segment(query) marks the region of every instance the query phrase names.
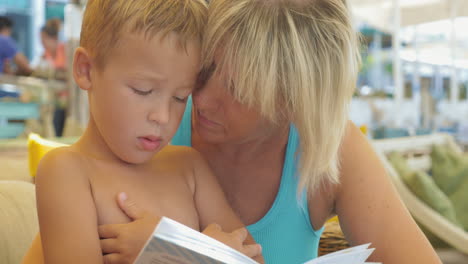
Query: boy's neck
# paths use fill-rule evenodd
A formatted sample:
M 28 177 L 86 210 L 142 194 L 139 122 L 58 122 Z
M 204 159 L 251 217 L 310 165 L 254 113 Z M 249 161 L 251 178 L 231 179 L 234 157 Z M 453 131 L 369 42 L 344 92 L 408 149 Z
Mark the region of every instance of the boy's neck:
M 100 161 L 114 162 L 124 164 L 125 162 L 121 160 L 118 156 L 114 154 L 102 137 L 98 130 L 94 120 L 91 116 L 87 127 L 85 131 L 78 141 L 75 145 L 77 147 L 78 151 L 90 158 Z

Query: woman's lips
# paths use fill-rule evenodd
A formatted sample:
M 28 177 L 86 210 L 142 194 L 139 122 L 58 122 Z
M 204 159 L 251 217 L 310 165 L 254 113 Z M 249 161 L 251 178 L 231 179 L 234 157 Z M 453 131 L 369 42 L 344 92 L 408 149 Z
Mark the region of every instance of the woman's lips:
M 138 138 L 142 148 L 146 151 L 153 151 L 157 150 L 160 146 L 162 142 L 162 140 L 160 137 L 150 136 L 146 136 L 144 137 L 140 137 Z
M 205 126 L 210 127 L 218 127 L 221 125 L 217 123 L 212 121 L 207 118 L 202 114 L 199 111 L 198 114 L 198 122 L 199 122 Z

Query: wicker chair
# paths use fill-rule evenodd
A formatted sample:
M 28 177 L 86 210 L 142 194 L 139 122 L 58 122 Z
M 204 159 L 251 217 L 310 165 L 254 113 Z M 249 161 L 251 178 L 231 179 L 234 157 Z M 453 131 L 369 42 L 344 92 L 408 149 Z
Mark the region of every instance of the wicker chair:
M 325 228 L 320 239 L 319 246 L 318 256 L 322 256 L 337 251 L 351 247 L 348 242 L 345 238 L 339 224 L 339 222 L 336 218 L 329 221 L 325 224 Z

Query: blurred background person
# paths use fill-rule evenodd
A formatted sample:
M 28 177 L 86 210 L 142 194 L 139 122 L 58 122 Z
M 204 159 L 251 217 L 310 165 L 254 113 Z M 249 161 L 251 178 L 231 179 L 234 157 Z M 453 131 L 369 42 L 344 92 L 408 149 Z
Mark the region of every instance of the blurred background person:
M 41 30 L 41 42 L 44 48 L 44 53 L 42 57 L 53 69 L 58 71 L 65 70 L 66 66 L 66 62 L 65 45 L 59 41 L 59 34 L 61 27 L 61 22 L 58 18 L 54 18 L 48 20 Z
M 19 52 L 16 43 L 11 36 L 12 32 L 13 24 L 12 20 L 5 16 L 0 16 L 0 69 L 2 73 L 24 75 L 29 75 L 33 72 L 29 64 L 28 60 L 23 53 Z M 16 69 L 13 68 L 12 62 L 16 65 Z
M 42 27 L 40 32 L 41 42 L 44 48 L 44 52 L 41 58 L 41 61 L 37 69 L 36 68 L 38 76 L 61 80 L 66 80 L 66 68 L 67 62 L 66 57 L 65 44 L 59 41 L 59 34 L 61 30 L 62 23 L 60 19 L 56 18 L 51 19 L 47 20 L 46 24 Z M 55 98 L 55 108 L 53 118 L 53 123 L 55 131 L 55 135 L 58 137 L 62 136 L 66 115 L 66 103 L 68 99 L 68 91 L 66 90 L 56 91 Z

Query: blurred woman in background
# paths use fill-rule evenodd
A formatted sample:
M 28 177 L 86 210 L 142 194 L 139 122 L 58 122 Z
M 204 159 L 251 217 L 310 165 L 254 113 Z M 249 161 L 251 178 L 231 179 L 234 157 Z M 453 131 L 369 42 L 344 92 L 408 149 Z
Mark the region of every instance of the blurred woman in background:
M 61 20 L 56 18 L 48 20 L 41 30 L 41 41 L 44 48 L 44 53 L 42 57 L 42 61 L 45 65 L 46 71 L 51 78 L 63 80 L 66 78 L 66 58 L 65 45 L 59 41 L 59 33 L 61 29 Z M 67 91 L 65 90 L 57 93 L 55 98 L 56 100 L 53 121 L 56 137 L 62 137 L 66 114 L 66 103 L 68 95 Z
M 41 40 L 44 50 L 43 59 L 47 61 L 55 70 L 65 70 L 66 66 L 65 45 L 59 41 L 59 34 L 61 27 L 61 21 L 55 18 L 48 20 L 41 30 Z

